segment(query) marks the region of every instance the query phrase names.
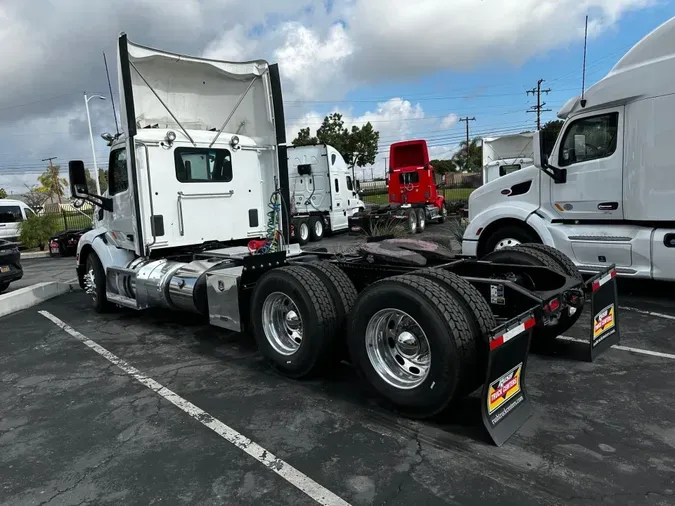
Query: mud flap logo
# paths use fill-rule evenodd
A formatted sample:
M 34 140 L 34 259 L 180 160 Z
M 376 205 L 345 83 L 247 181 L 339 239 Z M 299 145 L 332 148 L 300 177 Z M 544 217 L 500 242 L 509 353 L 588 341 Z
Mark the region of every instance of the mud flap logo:
M 522 362 L 499 378 L 490 384 L 487 401 L 488 405 L 488 414 L 492 414 L 514 397 L 521 392 L 521 385 L 520 380 L 521 376 Z
M 597 346 L 602 341 L 607 337 L 615 332 L 615 307 L 613 303 L 603 309 L 594 316 L 593 327 L 593 347 Z

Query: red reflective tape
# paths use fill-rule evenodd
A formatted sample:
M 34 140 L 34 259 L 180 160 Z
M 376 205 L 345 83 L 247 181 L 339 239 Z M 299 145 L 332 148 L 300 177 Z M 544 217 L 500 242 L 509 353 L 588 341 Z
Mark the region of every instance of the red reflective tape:
M 616 277 L 616 270 L 612 270 L 600 279 L 593 282 L 593 286 L 592 291 L 594 292 L 596 291 L 602 286 Z
M 534 326 L 536 322 L 534 317 L 529 318 L 529 319 L 508 331 L 502 335 L 494 339 L 490 343 L 490 350 L 494 350 L 502 345 L 506 342 L 515 337 L 516 337 Z

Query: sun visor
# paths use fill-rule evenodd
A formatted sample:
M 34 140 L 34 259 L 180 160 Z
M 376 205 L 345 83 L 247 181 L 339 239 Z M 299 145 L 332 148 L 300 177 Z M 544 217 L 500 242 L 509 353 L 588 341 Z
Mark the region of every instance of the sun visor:
M 119 38 L 118 65 L 122 106 L 123 124 L 128 124 L 128 116 L 133 115 L 136 129 L 162 128 L 194 130 L 219 131 L 224 123 L 228 119 L 224 132 L 251 137 L 259 144 L 276 144 L 270 87 L 269 64 L 262 60 L 237 63 L 197 58 L 165 52 L 131 43 L 124 34 Z

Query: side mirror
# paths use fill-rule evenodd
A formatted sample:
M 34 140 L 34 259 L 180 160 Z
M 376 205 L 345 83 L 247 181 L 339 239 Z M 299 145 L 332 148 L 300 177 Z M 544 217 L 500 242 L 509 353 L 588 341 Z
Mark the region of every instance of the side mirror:
M 541 131 L 537 131 L 534 135 L 532 142 L 533 142 L 533 150 L 534 156 L 533 161 L 533 165 L 545 173 L 554 180 L 555 184 L 563 184 L 567 182 L 567 169 L 562 169 L 549 164 L 547 155 L 545 153 L 543 145 L 541 141 Z
M 89 195 L 84 163 L 80 160 L 71 160 L 68 167 L 71 190 L 71 196 L 74 198 L 80 198 L 85 195 Z

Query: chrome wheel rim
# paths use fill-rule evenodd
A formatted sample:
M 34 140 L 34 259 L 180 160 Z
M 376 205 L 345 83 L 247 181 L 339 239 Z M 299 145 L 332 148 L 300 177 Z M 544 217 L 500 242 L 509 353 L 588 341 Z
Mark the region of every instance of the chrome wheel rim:
M 315 221 L 314 230 L 316 236 L 321 236 L 323 233 L 323 225 L 321 221 L 319 220 Z
M 521 244 L 521 241 L 518 240 L 513 238 L 504 238 L 497 243 L 494 249 L 494 251 L 498 251 L 504 248 L 517 246 Z
M 430 346 L 426 335 L 419 324 L 409 315 L 401 310 L 388 308 L 378 311 L 370 320 L 365 331 L 365 343 L 368 357 L 376 373 L 388 384 L 398 389 L 407 390 L 415 388 L 422 384 L 428 376 L 431 363 Z
M 300 235 L 303 240 L 306 240 L 309 236 L 309 228 L 307 224 L 306 223 L 302 223 L 300 226 Z
M 416 232 L 417 228 L 417 218 L 416 213 L 414 216 L 413 214 L 413 219 L 409 219 L 410 223 L 410 229 L 412 233 Z
M 84 289 L 85 293 L 90 294 L 95 302 L 97 298 L 96 287 L 96 281 L 93 269 L 91 266 L 84 276 Z
M 291 298 L 285 294 L 280 292 L 274 292 L 266 297 L 262 309 L 262 320 L 263 330 L 269 343 L 276 352 L 285 356 L 290 356 L 297 352 L 302 343 L 303 333 L 303 323 L 298 308 Z
M 419 228 L 424 230 L 426 222 L 425 215 L 425 213 L 424 212 L 420 212 L 419 215 Z

